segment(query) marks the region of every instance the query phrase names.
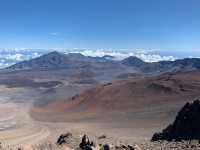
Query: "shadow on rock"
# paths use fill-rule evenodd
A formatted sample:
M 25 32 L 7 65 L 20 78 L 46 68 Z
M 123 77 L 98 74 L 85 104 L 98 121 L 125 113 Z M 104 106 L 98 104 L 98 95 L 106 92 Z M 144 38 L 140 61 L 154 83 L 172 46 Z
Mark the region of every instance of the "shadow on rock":
M 175 121 L 171 124 L 165 129 L 160 133 L 155 133 L 152 138 L 152 141 L 165 140 L 169 141 L 173 140 L 177 141 L 184 140 L 191 140 L 193 139 L 200 140 L 200 101 L 198 100 L 196 100 L 191 103 L 186 103 L 183 108 L 179 111 L 177 116 L 176 117 Z

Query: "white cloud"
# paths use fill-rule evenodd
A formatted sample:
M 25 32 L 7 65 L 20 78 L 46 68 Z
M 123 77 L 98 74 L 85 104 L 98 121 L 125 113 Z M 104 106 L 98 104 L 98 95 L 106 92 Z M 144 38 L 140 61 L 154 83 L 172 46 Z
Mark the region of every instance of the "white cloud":
M 162 60 L 168 61 L 168 60 L 172 61 L 178 58 L 174 57 L 175 56 L 166 56 L 159 54 L 159 52 L 151 50 L 122 50 L 102 49 L 93 50 L 89 49 L 50 49 L 52 50 L 44 49 L 30 49 L 22 48 L 24 49 L 16 48 L 14 49 L 0 49 L 0 68 L 6 67 L 8 66 L 24 60 L 27 60 L 38 57 L 44 54 L 54 50 L 60 51 L 66 53 L 80 53 L 86 56 L 99 57 L 101 57 L 107 55 L 113 56 L 115 60 L 121 60 L 130 56 L 135 56 L 147 62 L 151 62 L 164 61 Z
M 88 49 L 82 50 L 78 50 L 76 49 L 75 51 L 71 51 L 75 53 L 80 53 L 86 56 L 99 57 L 106 56 L 104 55 L 109 55 L 115 57 L 116 60 L 121 60 L 131 56 L 135 56 L 141 59 L 146 62 L 150 62 L 167 61 L 173 61 L 177 58 L 173 56 L 162 56 L 158 54 L 154 51 L 150 50 L 146 51 L 148 50 L 125 50 L 127 51 L 123 50 L 124 51 L 120 50 L 101 50 L 103 49 L 97 50 L 86 50 Z M 64 53 L 69 53 L 69 51 L 68 51 Z
M 15 54 L 9 54 L 6 56 L 4 57 L 7 59 L 18 61 L 20 61 L 24 60 L 25 56 L 23 54 L 17 53 Z
M 45 52 L 36 50 L 24 49 L 0 49 L 0 68 L 6 67 L 21 61 L 26 60 L 27 60 L 38 57 L 45 53 L 46 51 Z

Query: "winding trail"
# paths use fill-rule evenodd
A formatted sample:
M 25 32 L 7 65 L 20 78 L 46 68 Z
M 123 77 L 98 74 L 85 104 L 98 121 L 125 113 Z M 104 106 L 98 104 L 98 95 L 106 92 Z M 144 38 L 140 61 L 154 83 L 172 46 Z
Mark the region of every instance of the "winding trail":
M 24 104 L 17 105 L 19 104 L 5 103 L 4 104 L 0 104 L 0 130 L 1 128 L 0 135 L 0 139 L 1 143 L 8 144 L 13 146 L 18 145 L 32 145 L 39 144 L 44 141 L 47 140 L 51 133 L 49 127 L 39 124 L 30 118 L 28 111 L 29 111 L 29 106 L 28 106 Z

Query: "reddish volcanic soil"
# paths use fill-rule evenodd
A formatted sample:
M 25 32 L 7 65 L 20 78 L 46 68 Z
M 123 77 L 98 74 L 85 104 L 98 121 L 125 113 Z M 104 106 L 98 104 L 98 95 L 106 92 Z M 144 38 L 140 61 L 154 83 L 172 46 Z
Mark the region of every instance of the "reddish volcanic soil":
M 145 131 L 148 131 L 148 135 L 151 135 L 154 131 L 158 131 L 172 121 L 176 115 L 177 112 L 186 101 L 191 101 L 200 96 L 200 72 L 189 72 L 187 73 L 182 73 L 166 74 L 155 77 L 151 77 L 140 79 L 134 79 L 123 81 L 117 81 L 112 83 L 108 83 L 86 91 L 69 99 L 62 101 L 56 101 L 48 104 L 48 105 L 40 107 L 33 107 L 31 111 L 32 117 L 40 121 L 73 122 L 86 123 L 91 122 L 109 124 L 114 128 L 129 129 L 128 131 L 134 130 L 139 132 L 144 130 L 144 135 L 146 135 Z

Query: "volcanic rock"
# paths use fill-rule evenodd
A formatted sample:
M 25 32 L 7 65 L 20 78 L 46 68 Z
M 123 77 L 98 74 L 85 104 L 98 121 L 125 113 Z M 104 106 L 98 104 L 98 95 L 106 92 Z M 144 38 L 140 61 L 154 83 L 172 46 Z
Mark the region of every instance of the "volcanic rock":
M 82 150 L 92 150 L 92 146 L 94 146 L 94 144 L 92 141 L 91 143 L 87 135 L 84 135 L 82 138 L 82 140 L 79 146 Z
M 152 138 L 152 141 L 163 140 L 167 140 L 169 141 L 174 140 L 178 141 L 183 140 L 190 140 L 195 139 L 200 140 L 200 101 L 198 100 L 193 101 L 195 102 L 190 103 L 186 103 L 182 109 L 181 109 L 176 117 L 175 121 L 171 124 L 165 129 L 160 133 L 155 133 Z
M 72 134 L 71 133 L 67 133 L 65 134 L 61 134 L 58 139 L 57 142 L 58 145 L 61 145 L 65 143 L 68 143 L 68 141 L 72 136 Z

